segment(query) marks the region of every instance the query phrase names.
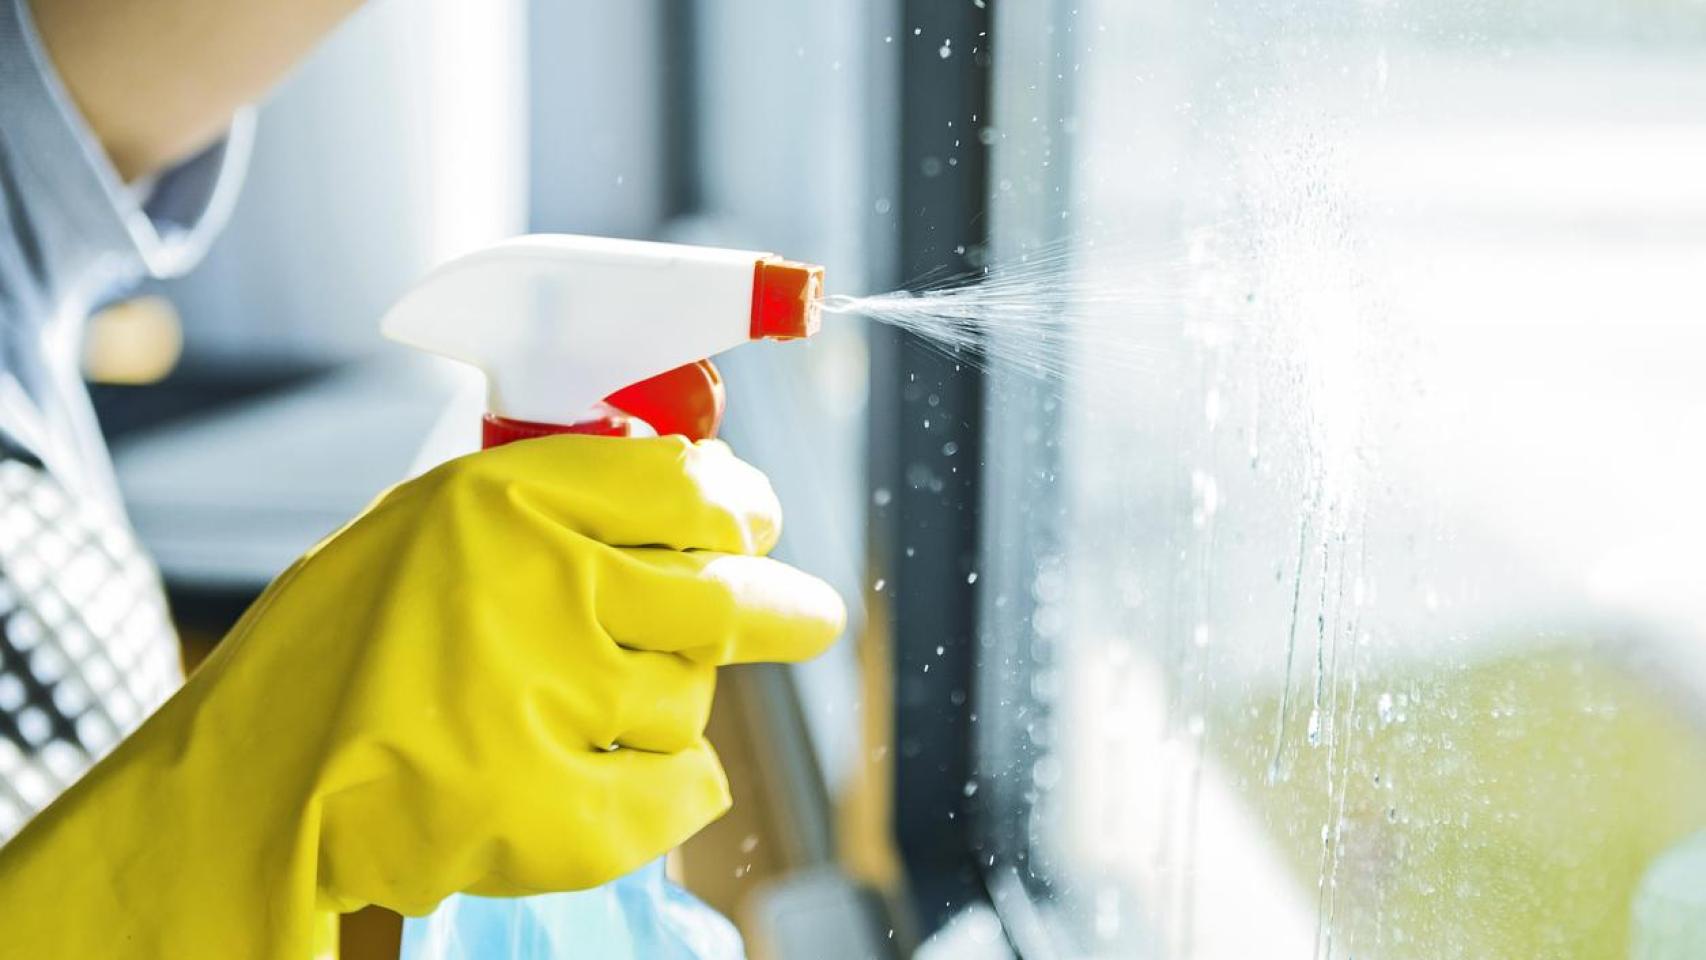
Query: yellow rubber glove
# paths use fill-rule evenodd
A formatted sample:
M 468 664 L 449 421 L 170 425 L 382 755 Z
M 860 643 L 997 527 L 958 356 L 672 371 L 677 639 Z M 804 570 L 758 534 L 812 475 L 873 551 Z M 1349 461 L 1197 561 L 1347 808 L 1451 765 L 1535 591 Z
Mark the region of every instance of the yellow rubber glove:
M 809 658 L 841 631 L 843 604 L 825 583 L 761 556 L 776 542 L 780 510 L 765 478 L 715 442 L 553 436 L 465 457 L 394 489 L 277 579 L 179 694 L 0 852 L 0 943 L 19 958 L 307 958 L 318 913 L 372 903 L 419 915 L 453 892 L 513 895 L 595 886 L 631 871 L 686 839 L 728 807 L 727 781 L 703 733 L 719 663 Z

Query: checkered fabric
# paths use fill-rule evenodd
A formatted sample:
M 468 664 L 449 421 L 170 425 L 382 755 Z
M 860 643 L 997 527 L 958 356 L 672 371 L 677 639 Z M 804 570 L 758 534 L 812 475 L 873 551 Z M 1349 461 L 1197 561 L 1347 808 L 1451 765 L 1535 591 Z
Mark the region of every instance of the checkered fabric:
M 8 838 L 158 707 L 182 681 L 178 646 L 169 620 L 157 571 L 138 545 L 125 522 L 104 503 L 79 502 L 41 468 L 23 460 L 0 460 L 0 840 Z

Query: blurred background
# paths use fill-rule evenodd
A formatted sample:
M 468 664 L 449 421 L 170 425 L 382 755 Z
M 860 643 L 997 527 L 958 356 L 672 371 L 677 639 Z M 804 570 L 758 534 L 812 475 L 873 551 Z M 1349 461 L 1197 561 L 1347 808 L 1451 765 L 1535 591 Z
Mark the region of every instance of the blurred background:
M 275 573 L 416 465 L 430 434 L 461 431 L 468 375 L 382 343 L 376 319 L 406 285 L 446 257 L 521 231 L 558 231 L 760 248 L 827 265 L 831 293 L 867 293 L 1034 259 L 1091 294 L 1037 330 L 987 330 L 1006 349 L 946 349 L 866 320 L 831 318 L 818 339 L 731 355 L 729 439 L 772 476 L 789 514 L 782 555 L 834 582 L 855 609 L 847 639 L 816 664 L 730 673 L 711 734 L 730 763 L 738 807 L 680 854 L 685 882 L 741 923 L 755 957 L 1661 958 L 1706 956 L 1703 852 L 1687 840 L 1706 826 L 1706 376 L 1706 177 L 1706 10 L 1695 0 L 1342 0 L 1125 3 L 1121 0 L 629 0 L 380 0 L 361 12 L 259 111 L 254 161 L 230 227 L 196 273 L 109 309 L 93 328 L 87 364 L 134 522 L 161 565 L 188 645 L 204 652 Z M 1047 349 L 1067 359 L 1040 372 L 1024 358 Z M 383 919 L 348 936 L 383 941 Z

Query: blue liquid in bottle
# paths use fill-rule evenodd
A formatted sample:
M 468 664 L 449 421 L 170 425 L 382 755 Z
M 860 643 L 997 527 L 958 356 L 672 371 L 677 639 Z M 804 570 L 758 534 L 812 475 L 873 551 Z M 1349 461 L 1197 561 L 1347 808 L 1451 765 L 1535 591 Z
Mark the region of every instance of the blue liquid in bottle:
M 405 922 L 400 960 L 555 960 L 595 956 L 604 960 L 745 960 L 744 946 L 737 931 L 726 918 L 666 878 L 663 858 L 609 884 L 589 890 L 512 899 L 498 899 L 458 895 L 447 899 L 433 914 Z

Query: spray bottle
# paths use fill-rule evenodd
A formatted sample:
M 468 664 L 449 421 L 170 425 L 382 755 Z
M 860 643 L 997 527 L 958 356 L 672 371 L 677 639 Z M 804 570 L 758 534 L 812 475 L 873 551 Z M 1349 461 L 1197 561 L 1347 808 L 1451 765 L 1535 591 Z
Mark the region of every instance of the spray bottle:
M 537 235 L 510 240 L 450 261 L 407 292 L 383 319 L 383 332 L 394 340 L 471 364 L 487 377 L 487 407 L 481 430 L 485 447 L 561 432 L 607 435 L 681 434 L 695 440 L 715 436 L 724 409 L 724 390 L 710 356 L 750 341 L 799 339 L 817 332 L 821 315 L 823 268 L 757 252 L 561 235 Z M 745 956 L 738 934 L 727 920 L 668 881 L 662 859 L 597 890 L 505 900 L 452 896 L 431 916 L 406 923 L 401 960 L 534 960 L 570 956 L 675 960 L 736 960 Z

